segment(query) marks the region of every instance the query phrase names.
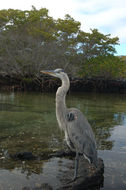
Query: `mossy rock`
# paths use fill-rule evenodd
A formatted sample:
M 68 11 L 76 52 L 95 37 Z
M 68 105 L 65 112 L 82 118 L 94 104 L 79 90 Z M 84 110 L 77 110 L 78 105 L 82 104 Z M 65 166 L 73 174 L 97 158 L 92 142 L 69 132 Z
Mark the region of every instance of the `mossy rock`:
M 74 159 L 71 165 L 66 166 L 70 169 L 66 172 L 63 172 L 63 174 L 64 175 L 60 176 L 61 186 L 58 190 L 65 190 L 63 189 L 72 190 L 85 190 L 93 187 L 94 189 L 99 188 L 103 186 L 103 179 L 104 179 L 103 175 L 104 171 L 104 166 L 103 161 L 100 157 L 98 160 L 98 168 L 96 169 L 93 165 L 89 164 L 87 160 L 85 160 L 82 156 L 79 161 L 78 177 L 77 178 L 75 181 L 72 181 L 72 180 L 74 173 Z

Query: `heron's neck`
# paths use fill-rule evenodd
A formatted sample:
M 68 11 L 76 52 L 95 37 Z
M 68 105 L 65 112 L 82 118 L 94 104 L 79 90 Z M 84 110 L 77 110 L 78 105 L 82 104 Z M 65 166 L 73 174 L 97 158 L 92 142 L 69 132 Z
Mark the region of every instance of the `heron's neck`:
M 65 76 L 63 80 L 62 81 L 62 86 L 58 88 L 58 89 L 56 93 L 56 115 L 58 122 L 59 126 L 63 131 L 65 127 L 66 116 L 67 110 L 65 99 L 65 98 L 70 86 L 70 84 L 68 76 Z

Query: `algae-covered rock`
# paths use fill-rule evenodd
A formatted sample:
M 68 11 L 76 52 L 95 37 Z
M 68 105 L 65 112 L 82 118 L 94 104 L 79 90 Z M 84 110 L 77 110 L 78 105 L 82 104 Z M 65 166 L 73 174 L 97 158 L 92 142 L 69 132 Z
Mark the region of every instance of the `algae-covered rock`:
M 68 189 L 69 190 L 84 190 L 88 189 L 92 187 L 97 187 L 97 189 L 101 187 L 102 187 L 103 183 L 103 179 L 104 167 L 103 160 L 99 158 L 98 161 L 98 167 L 96 168 L 92 165 L 88 163 L 89 162 L 82 157 L 81 156 L 79 163 L 78 176 L 76 180 L 74 181 L 72 181 L 73 176 L 74 172 L 74 159 L 72 164 L 68 166 L 69 168 L 70 169 L 66 172 L 63 172 L 63 174 L 64 175 L 60 176 L 60 180 L 62 185 L 61 186 L 58 190 Z

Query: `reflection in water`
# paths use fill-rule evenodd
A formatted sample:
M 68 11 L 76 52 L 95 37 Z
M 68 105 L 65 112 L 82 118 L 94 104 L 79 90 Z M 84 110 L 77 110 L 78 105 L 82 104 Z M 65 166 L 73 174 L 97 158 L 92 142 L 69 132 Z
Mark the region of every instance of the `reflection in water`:
M 59 160 L 54 159 L 44 161 L 40 160 L 26 161 L 12 160 L 9 156 L 21 152 L 31 152 L 38 157 L 43 154 L 49 154 L 60 149 L 64 149 L 64 134 L 61 133 L 57 125 L 55 114 L 55 94 L 19 93 L 1 93 L 0 96 L 0 168 L 0 189 L 8 189 L 12 186 L 12 189 L 21 189 L 26 186 L 41 186 L 42 183 L 49 183 L 54 189 L 60 185 L 56 178 L 54 177 L 60 170 L 60 162 L 71 162 L 67 159 Z M 95 94 L 83 93 L 81 94 L 68 94 L 67 99 L 67 103 L 68 107 L 77 107 L 86 115 L 93 129 L 96 136 L 99 151 L 99 155 L 103 158 L 106 166 L 105 175 L 104 189 L 108 189 L 114 187 L 115 189 L 119 188 L 123 189 L 123 185 L 120 184 L 126 184 L 124 177 L 126 172 L 124 168 L 125 163 L 124 159 L 126 151 L 126 109 L 125 111 L 126 103 L 124 95 L 105 94 Z M 118 174 L 122 175 L 119 179 Z M 117 171 L 117 175 L 115 175 L 115 170 Z M 117 168 L 117 163 L 120 166 Z M 19 188 L 19 183 L 21 184 Z

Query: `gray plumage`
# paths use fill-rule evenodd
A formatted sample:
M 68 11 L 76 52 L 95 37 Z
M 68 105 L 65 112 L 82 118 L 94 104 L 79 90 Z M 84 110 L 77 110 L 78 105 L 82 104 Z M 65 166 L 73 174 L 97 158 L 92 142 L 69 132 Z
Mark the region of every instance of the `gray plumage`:
M 77 175 L 78 166 L 79 154 L 83 154 L 86 159 L 91 163 L 93 163 L 97 168 L 97 154 L 96 143 L 94 135 L 91 127 L 86 118 L 82 113 L 81 111 L 75 108 L 67 108 L 66 106 L 65 99 L 68 89 L 69 91 L 70 84 L 69 79 L 66 73 L 61 69 L 55 69 L 57 70 L 49 71 L 42 71 L 40 72 L 44 73 L 60 78 L 62 82 L 62 86 L 58 88 L 57 92 L 56 93 L 56 115 L 57 119 L 60 129 L 64 131 L 66 141 L 71 150 L 76 152 L 75 165 L 74 181 L 76 179 Z

